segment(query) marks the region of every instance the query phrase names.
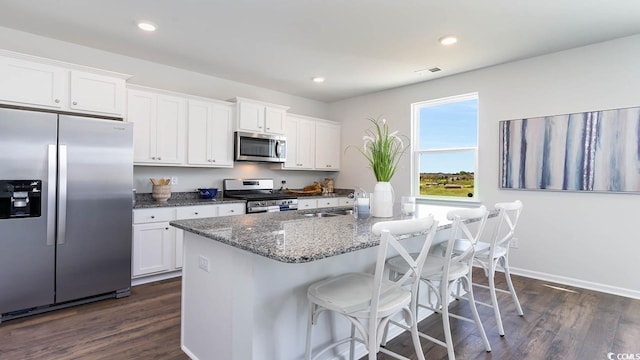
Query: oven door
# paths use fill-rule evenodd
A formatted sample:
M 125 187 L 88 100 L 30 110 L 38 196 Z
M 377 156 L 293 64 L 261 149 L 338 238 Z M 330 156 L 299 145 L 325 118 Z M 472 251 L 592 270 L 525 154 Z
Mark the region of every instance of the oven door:
M 286 159 L 286 140 L 284 136 L 262 134 L 242 132 L 236 132 L 234 144 L 235 160 L 240 161 L 267 162 L 272 162 L 283 163 Z

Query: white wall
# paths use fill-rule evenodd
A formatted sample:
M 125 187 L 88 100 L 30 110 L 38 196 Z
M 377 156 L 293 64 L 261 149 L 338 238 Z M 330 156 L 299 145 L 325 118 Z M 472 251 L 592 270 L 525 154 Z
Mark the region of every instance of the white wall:
M 290 106 L 289 112 L 298 114 L 327 119 L 327 104 L 325 103 L 250 85 L 223 79 L 139 59 L 48 38 L 6 28 L 0 26 L 0 48 L 41 57 L 133 75 L 128 83 L 146 86 L 227 101 L 237 96 Z M 304 171 L 272 171 L 267 165 L 239 165 L 232 169 L 215 169 L 148 167 L 138 166 L 134 168 L 134 186 L 139 193 L 151 192 L 149 177 L 172 176 L 179 176 L 178 186 L 172 186 L 172 191 L 192 191 L 199 187 L 210 186 L 221 186 L 223 178 L 258 177 L 274 178 L 279 187 L 280 179 L 286 179 L 289 188 L 302 187 L 325 177 L 333 177 L 332 173 Z
M 524 274 L 612 292 L 640 298 L 639 266 L 640 242 L 635 221 L 640 203 L 640 195 L 503 190 L 498 189 L 499 152 L 498 121 L 503 120 L 606 109 L 640 106 L 640 35 L 638 35 L 553 54 L 475 71 L 334 103 L 330 105 L 331 118 L 343 122 L 342 144 L 360 146 L 364 128 L 368 127 L 366 117 L 384 115 L 392 128 L 410 136 L 410 103 L 473 92 L 479 92 L 479 186 L 477 193 L 483 203 L 490 205 L 496 202 L 521 199 L 525 205 L 521 226 L 519 230 L 520 247 L 512 252 L 512 265 Z M 342 163 L 343 170 L 336 181 L 344 186 L 360 185 L 371 191 L 376 180 L 361 155 L 355 151 L 347 151 Z M 392 181 L 397 195 L 410 193 L 410 156 L 405 156 L 400 170 Z

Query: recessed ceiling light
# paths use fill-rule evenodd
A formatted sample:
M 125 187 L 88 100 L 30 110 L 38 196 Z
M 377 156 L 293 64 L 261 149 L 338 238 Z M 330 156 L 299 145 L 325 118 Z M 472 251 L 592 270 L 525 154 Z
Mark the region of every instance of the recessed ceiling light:
M 438 40 L 441 44 L 446 46 L 455 44 L 456 42 L 457 44 L 457 38 L 454 36 L 448 35 L 450 36 L 444 36 L 442 37 Z
M 153 24 L 153 23 L 145 21 L 140 21 L 142 22 L 138 22 L 137 26 L 142 30 L 150 32 L 152 32 L 156 30 L 156 25 Z
M 326 80 L 325 79 L 324 77 L 314 77 L 313 76 L 312 81 L 318 83 L 322 83 Z

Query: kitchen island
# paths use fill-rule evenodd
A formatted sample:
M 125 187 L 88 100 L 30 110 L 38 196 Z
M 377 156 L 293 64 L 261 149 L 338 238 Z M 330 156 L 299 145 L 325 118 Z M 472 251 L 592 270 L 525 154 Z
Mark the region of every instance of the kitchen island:
M 274 359 L 282 360 L 303 358 L 308 317 L 307 287 L 315 281 L 348 272 L 370 271 L 375 261 L 379 238 L 371 234 L 372 224 L 381 221 L 411 218 L 407 217 L 356 219 L 351 215 L 338 215 L 323 217 L 301 211 L 290 211 L 227 217 L 172 221 L 172 225 L 185 231 L 183 279 L 182 288 L 182 349 L 193 359 Z M 313 348 L 327 343 L 334 338 L 341 338 L 348 334 L 349 326 L 345 320 L 325 314 L 319 318 L 312 341 Z M 415 217 L 424 217 L 432 213 L 439 221 L 439 231 L 434 242 L 446 239 L 446 229 L 451 226 L 445 215 L 452 207 L 418 205 Z M 418 238 L 406 238 L 416 248 L 420 245 Z M 390 337 L 400 333 L 399 329 L 391 327 Z M 418 317 L 423 318 L 429 314 L 423 313 Z M 326 354 L 332 358 L 339 354 Z

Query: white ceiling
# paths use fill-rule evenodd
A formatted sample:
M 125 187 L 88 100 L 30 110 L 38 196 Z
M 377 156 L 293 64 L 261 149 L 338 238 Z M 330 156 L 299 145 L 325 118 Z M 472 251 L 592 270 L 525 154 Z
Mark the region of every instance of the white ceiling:
M 498 64 L 640 33 L 640 1 L 636 0 L 445 0 L 115 0 L 0 0 L 0 26 L 11 28 L 152 61 L 313 99 L 328 102 Z M 155 33 L 145 33 L 136 28 L 136 20 L 150 20 L 159 26 Z M 460 38 L 457 44 L 445 48 L 436 41 L 449 33 Z M 416 71 L 436 66 L 443 70 L 435 74 L 420 75 Z M 310 81 L 313 76 L 326 76 L 326 83 L 317 84 Z

